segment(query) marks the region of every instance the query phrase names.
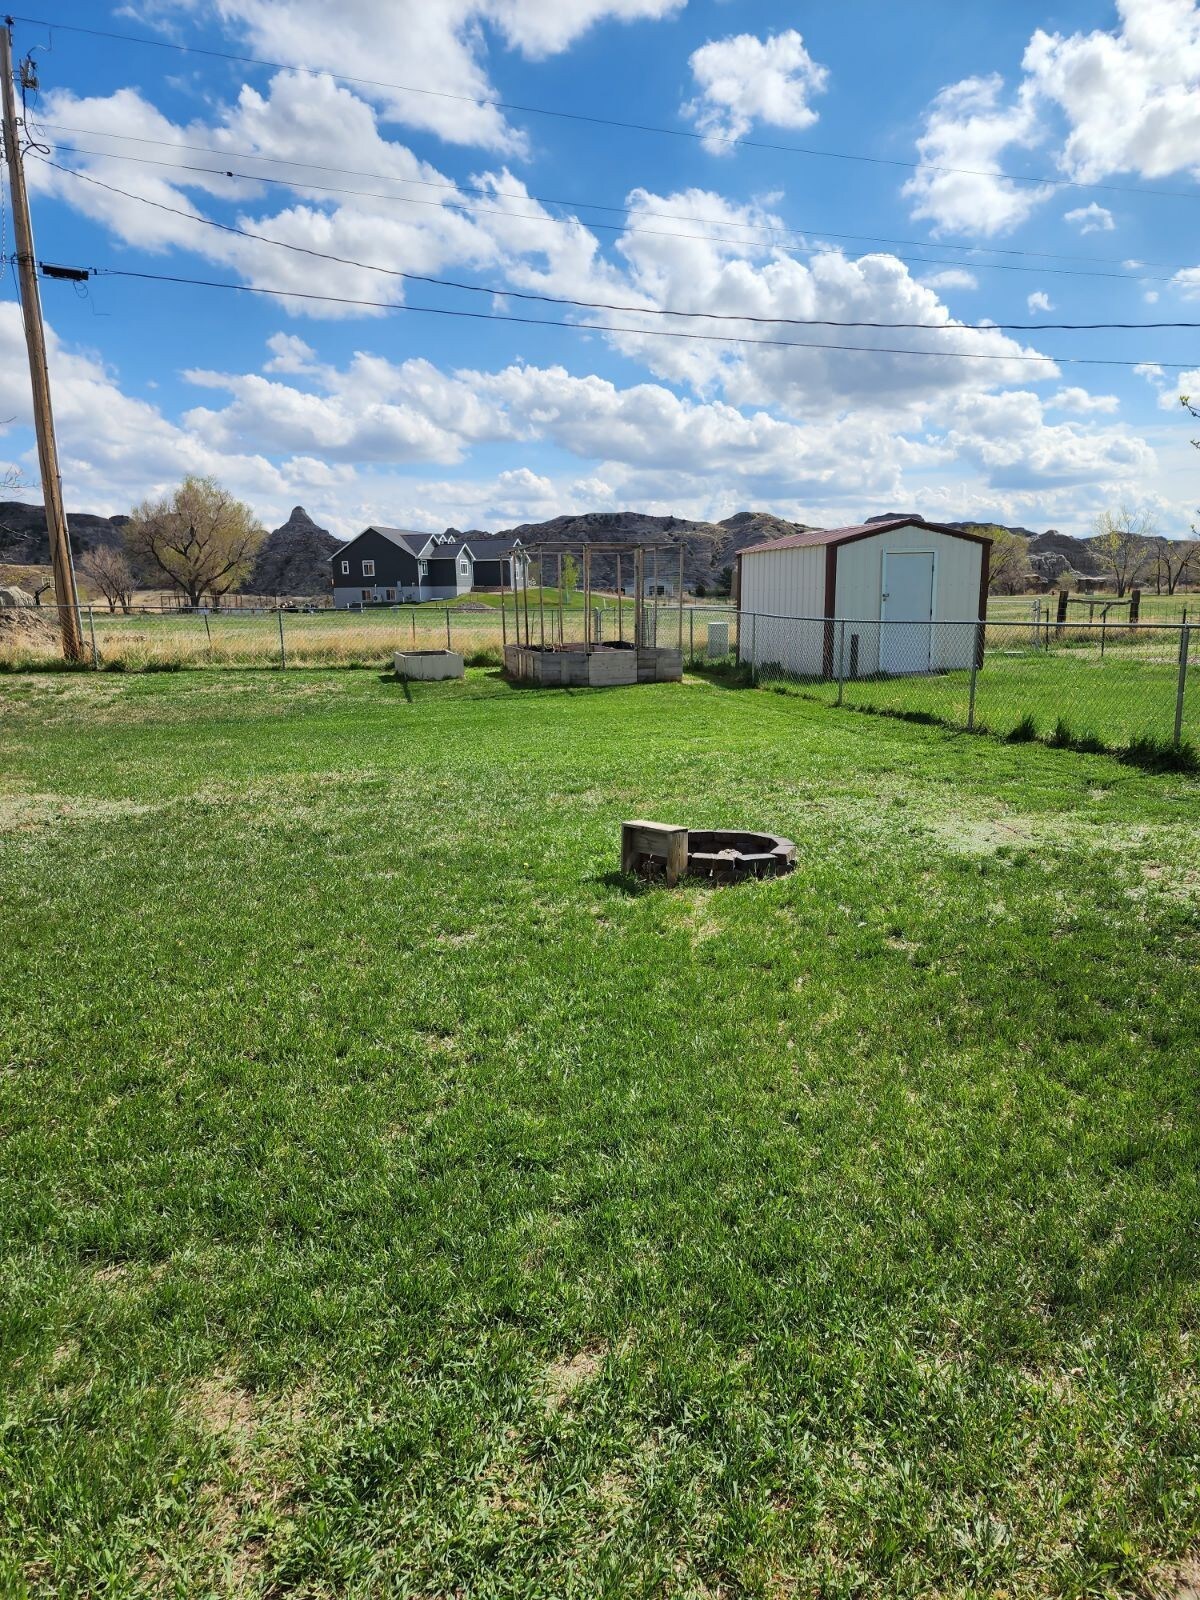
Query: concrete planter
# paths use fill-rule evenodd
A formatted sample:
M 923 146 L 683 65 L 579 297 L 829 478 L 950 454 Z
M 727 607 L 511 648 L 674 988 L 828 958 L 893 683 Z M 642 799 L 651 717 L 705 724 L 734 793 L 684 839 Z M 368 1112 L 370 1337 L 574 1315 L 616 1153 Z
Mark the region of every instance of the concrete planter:
M 464 658 L 460 653 L 445 649 L 420 651 L 397 651 L 394 655 L 394 669 L 398 677 L 415 680 L 432 681 L 464 677 Z

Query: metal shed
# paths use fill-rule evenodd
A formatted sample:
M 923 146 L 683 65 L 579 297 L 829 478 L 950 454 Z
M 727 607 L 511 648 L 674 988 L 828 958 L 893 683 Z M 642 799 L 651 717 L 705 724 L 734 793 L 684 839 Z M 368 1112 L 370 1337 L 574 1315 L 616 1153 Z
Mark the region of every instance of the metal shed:
M 800 676 L 822 677 L 912 673 L 969 668 L 982 649 L 989 579 L 990 538 L 915 517 L 899 517 L 883 521 L 792 535 L 741 551 L 737 563 L 740 655 L 757 669 L 774 664 Z

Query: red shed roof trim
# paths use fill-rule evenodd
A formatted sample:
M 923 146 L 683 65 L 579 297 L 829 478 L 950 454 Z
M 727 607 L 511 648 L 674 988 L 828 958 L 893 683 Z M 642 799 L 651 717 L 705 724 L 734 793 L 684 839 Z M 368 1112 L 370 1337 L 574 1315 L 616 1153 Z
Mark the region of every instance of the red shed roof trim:
M 933 523 L 918 517 L 908 516 L 877 522 L 830 529 L 815 529 L 744 548 L 739 554 L 746 555 L 792 549 L 840 545 L 910 526 L 989 546 L 992 541 L 988 536 L 969 532 L 946 525 Z

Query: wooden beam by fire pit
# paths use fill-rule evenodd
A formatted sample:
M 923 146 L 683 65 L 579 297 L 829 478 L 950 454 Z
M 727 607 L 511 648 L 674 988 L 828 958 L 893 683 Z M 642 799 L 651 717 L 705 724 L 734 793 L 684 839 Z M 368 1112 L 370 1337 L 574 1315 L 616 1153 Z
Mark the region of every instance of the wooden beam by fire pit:
M 686 828 L 640 820 L 629 820 L 622 823 L 621 870 L 625 875 L 644 873 L 648 865 L 662 863 L 667 887 L 674 887 L 687 870 L 688 832 Z

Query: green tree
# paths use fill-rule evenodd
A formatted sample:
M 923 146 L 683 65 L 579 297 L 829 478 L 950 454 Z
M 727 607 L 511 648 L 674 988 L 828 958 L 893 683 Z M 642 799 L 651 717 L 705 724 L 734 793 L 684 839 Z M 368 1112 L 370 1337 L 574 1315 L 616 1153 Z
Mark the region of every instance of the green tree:
M 989 570 L 989 592 L 999 594 L 1013 594 L 1022 592 L 1028 585 L 1032 575 L 1029 561 L 1027 541 L 1009 528 L 993 525 L 983 530 L 992 540 Z
M 562 577 L 562 587 L 564 594 L 569 595 L 579 587 L 580 567 L 573 555 L 568 552 L 563 556 L 561 569 Z
M 164 577 L 185 595 L 192 606 L 199 606 L 206 592 L 216 600 L 246 579 L 266 532 L 250 508 L 219 486 L 212 477 L 188 476 L 179 487 L 159 500 L 148 500 L 134 508 L 124 534 L 127 553 L 140 569 Z

